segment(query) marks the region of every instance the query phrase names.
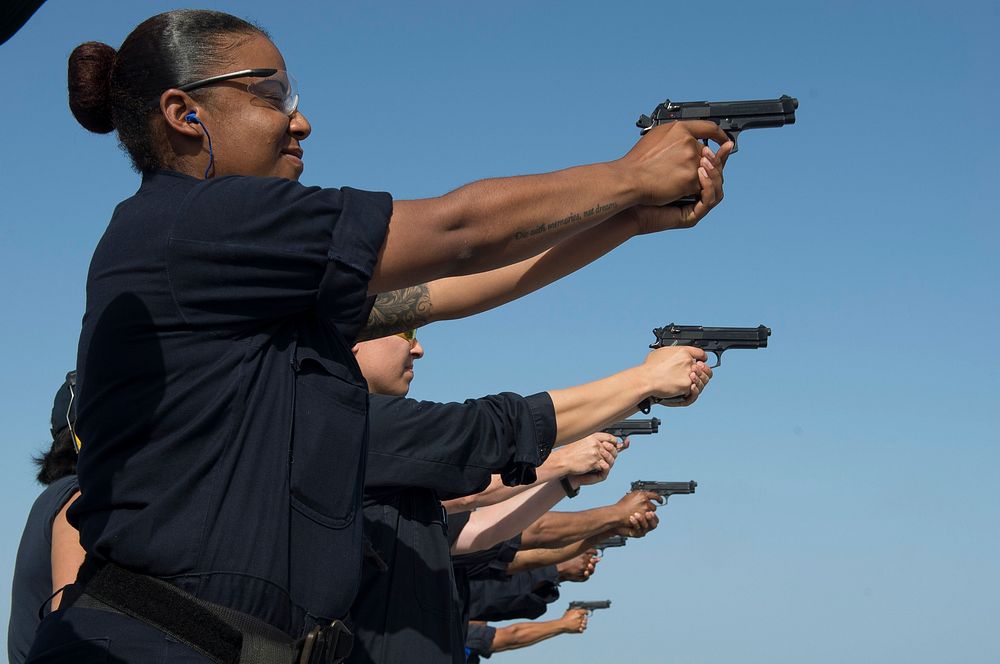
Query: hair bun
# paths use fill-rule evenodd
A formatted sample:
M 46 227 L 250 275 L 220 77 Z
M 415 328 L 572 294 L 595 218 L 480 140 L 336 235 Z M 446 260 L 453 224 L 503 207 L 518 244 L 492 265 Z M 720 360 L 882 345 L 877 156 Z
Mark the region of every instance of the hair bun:
M 83 127 L 92 132 L 105 134 L 114 130 L 111 111 L 110 96 L 110 79 L 116 53 L 115 48 L 100 42 L 86 42 L 76 47 L 70 55 L 68 63 L 68 80 L 69 106 L 74 116 Z

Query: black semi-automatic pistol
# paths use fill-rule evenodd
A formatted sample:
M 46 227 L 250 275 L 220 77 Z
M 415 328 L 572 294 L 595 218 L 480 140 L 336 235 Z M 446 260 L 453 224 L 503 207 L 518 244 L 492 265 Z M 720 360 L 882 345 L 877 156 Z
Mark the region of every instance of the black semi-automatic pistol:
M 672 323 L 661 328 L 654 328 L 653 333 L 656 338 L 653 344 L 649 344 L 651 349 L 673 346 L 693 346 L 714 354 L 717 362 L 710 368 L 721 367 L 722 354 L 728 349 L 751 349 L 766 348 L 771 329 L 763 325 L 753 328 L 687 326 Z M 642 413 L 650 413 L 651 403 L 667 403 L 683 401 L 687 396 L 681 396 L 665 399 L 647 399 L 638 405 Z
M 631 491 L 647 491 L 654 492 L 664 498 L 665 505 L 671 495 L 680 494 L 694 494 L 697 486 L 697 481 L 681 482 L 639 481 L 635 481 L 631 483 Z
M 642 114 L 636 124 L 644 134 L 657 125 L 684 120 L 706 120 L 716 123 L 734 143 L 733 153 L 738 150 L 737 138 L 741 132 L 748 129 L 779 127 L 795 123 L 795 112 L 799 104 L 798 99 L 785 95 L 775 99 L 714 102 L 710 101 L 674 102 L 667 100 L 657 106 L 650 116 Z
M 611 548 L 624 547 L 627 543 L 627 538 L 619 535 L 613 535 L 615 536 L 610 536 L 593 546 L 599 551 L 599 557 L 603 557 L 605 548 Z
M 581 609 L 586 610 L 588 614 L 592 614 L 594 610 L 610 608 L 611 602 L 610 600 L 605 600 L 601 601 L 574 601 L 569 604 L 568 610 Z
M 717 362 L 711 368 L 721 366 L 722 353 L 730 349 L 751 349 L 766 348 L 771 329 L 761 324 L 755 328 L 690 326 L 671 323 L 665 327 L 653 329 L 656 340 L 650 345 L 651 349 L 672 346 L 693 346 L 715 354 Z
M 658 433 L 659 426 L 662 421 L 658 418 L 654 417 L 646 419 L 632 419 L 616 422 L 601 430 L 604 432 L 620 438 L 625 438 L 634 435 L 646 435 Z
M 686 120 L 704 120 L 716 123 L 734 143 L 732 153 L 738 152 L 738 137 L 741 132 L 748 129 L 779 127 L 795 123 L 795 112 L 799 104 L 798 99 L 785 95 L 776 99 L 711 102 L 713 101 L 673 102 L 668 99 L 656 107 L 650 116 L 642 114 L 636 124 L 643 135 L 657 125 Z M 696 204 L 700 197 L 696 195 L 688 195 L 669 204 L 673 206 L 684 206 Z

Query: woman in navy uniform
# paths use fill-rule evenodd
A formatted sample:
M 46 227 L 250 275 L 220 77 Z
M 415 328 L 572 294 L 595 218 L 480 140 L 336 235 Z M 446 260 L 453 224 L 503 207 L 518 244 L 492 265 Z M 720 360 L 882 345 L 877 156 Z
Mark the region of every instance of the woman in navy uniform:
M 83 127 L 101 133 L 115 131 L 143 180 L 136 194 L 118 205 L 91 263 L 78 357 L 81 497 L 69 511 L 88 556 L 61 609 L 43 621 L 28 661 L 230 661 L 252 661 L 250 651 L 276 653 L 274 661 L 296 657 L 295 648 L 314 649 L 313 661 L 337 661 L 350 647 L 328 624 L 346 614 L 359 584 L 362 550 L 360 506 L 368 421 L 366 384 L 349 349 L 371 313 L 372 296 L 453 275 L 474 273 L 523 260 L 576 232 L 637 205 L 659 205 L 702 190 L 702 202 L 672 213 L 693 224 L 715 203 L 719 161 L 710 159 L 697 139 L 727 140 L 712 123 L 680 123 L 650 132 L 623 159 L 544 175 L 481 181 L 434 199 L 394 202 L 388 194 L 302 186 L 303 144 L 311 132 L 281 53 L 260 28 L 219 12 L 184 10 L 156 15 L 138 26 L 117 49 L 92 41 L 75 49 L 69 63 L 70 108 Z
M 38 467 L 37 480 L 46 487 L 34 502 L 27 518 L 18 549 L 12 582 L 11 610 L 7 638 L 8 657 L 11 664 L 22 664 L 27 656 L 42 614 L 57 608 L 61 599 L 58 591 L 73 580 L 84 557 L 77 531 L 67 523 L 66 510 L 79 495 L 76 473 L 77 447 L 73 430 L 76 414 L 74 394 L 76 373 L 71 371 L 55 395 L 50 422 L 52 441 L 49 451 L 34 460 Z

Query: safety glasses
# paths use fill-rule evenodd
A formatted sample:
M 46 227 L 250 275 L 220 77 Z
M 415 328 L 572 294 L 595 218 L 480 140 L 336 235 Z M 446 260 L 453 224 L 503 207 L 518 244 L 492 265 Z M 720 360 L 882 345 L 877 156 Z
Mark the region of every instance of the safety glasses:
M 415 329 L 409 330 L 397 333 L 396 336 L 398 336 L 409 342 L 411 349 L 416 346 L 416 333 Z
M 290 117 L 296 112 L 299 100 L 295 79 L 284 70 L 269 68 L 257 68 L 237 71 L 210 77 L 176 87 L 179 90 L 187 92 L 210 85 L 239 78 L 253 78 L 258 79 L 245 84 L 248 92 Z

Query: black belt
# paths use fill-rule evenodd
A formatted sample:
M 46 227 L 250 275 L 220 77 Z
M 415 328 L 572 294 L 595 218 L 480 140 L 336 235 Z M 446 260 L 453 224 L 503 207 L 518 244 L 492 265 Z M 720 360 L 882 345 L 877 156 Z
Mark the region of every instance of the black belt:
M 336 620 L 332 624 L 314 627 L 305 637 L 295 640 L 271 625 L 250 615 L 197 598 L 171 584 L 149 576 L 137 574 L 110 563 L 94 563 L 88 558 L 82 567 L 76 584 L 67 590 L 66 605 L 107 610 L 127 615 L 153 627 L 187 645 L 218 664 L 338 664 L 350 653 L 354 637 L 342 621 Z

